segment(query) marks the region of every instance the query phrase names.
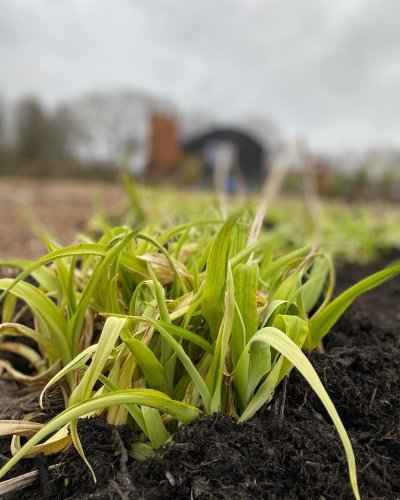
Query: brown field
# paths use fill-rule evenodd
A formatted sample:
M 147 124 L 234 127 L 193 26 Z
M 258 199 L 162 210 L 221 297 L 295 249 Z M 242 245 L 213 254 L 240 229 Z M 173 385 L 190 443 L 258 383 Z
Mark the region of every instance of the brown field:
M 122 197 L 121 188 L 117 185 L 93 181 L 15 178 L 0 177 L 0 259 L 23 258 L 35 259 L 43 255 L 45 249 L 39 238 L 35 229 L 35 220 L 39 221 L 47 230 L 56 241 L 64 245 L 72 243 L 76 234 L 86 229 L 88 222 L 98 207 L 109 214 L 119 209 Z

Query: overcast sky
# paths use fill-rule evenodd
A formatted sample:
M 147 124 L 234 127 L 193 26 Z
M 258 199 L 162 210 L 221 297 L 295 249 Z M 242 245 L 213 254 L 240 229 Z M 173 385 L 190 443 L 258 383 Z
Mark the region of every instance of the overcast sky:
M 222 120 L 239 120 L 256 115 L 272 120 L 285 138 L 302 132 L 308 135 L 314 147 L 332 149 L 367 146 L 378 143 L 400 143 L 400 0 L 67 0 L 0 0 L 0 95 L 7 99 L 16 99 L 26 94 L 37 94 L 50 104 L 94 90 L 134 89 L 171 99 L 184 109 L 209 110 Z

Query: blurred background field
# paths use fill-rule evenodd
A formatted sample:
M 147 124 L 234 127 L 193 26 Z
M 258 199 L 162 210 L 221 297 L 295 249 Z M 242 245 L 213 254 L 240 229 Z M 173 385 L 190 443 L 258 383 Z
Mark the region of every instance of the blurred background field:
M 98 182 L 87 183 L 83 184 L 78 180 L 49 180 L 11 177 L 13 178 L 2 178 L 0 182 L 0 259 L 23 258 L 37 258 L 42 255 L 45 250 L 32 222 L 32 218 L 40 221 L 60 244 L 68 244 L 73 241 L 77 232 L 85 230 L 92 214 L 96 201 L 100 197 L 112 213 L 113 208 L 118 207 L 120 191 L 118 187 Z
M 39 221 L 62 245 L 71 242 L 77 232 L 89 230 L 102 213 L 117 223 L 128 198 L 119 181 L 121 167 L 140 185 L 146 186 L 140 194 L 148 221 L 168 224 L 168 213 L 180 218 L 220 215 L 218 193 L 223 193 L 231 210 L 244 203 L 254 207 L 270 171 L 287 169 L 280 194 L 269 208 L 267 225 L 287 222 L 295 233 L 302 225 L 300 218 L 310 217 L 310 190 L 323 200 L 322 224 L 324 236 L 336 241 L 336 251 L 352 259 L 372 257 L 375 249 L 398 245 L 398 218 L 400 198 L 400 154 L 398 109 L 400 76 L 400 37 L 396 22 L 400 11 L 399 3 L 389 2 L 384 8 L 373 0 L 327 4 L 312 0 L 301 3 L 233 0 L 182 3 L 176 0 L 121 1 L 115 6 L 106 1 L 76 0 L 67 3 L 32 0 L 23 3 L 3 0 L 0 21 L 0 57 L 2 64 L 0 95 L 0 258 L 23 257 L 37 258 L 44 250 L 37 237 Z M 284 157 L 293 146 L 303 151 Z M 298 230 L 299 242 L 306 237 Z M 357 258 L 360 241 L 363 249 Z
M 135 191 L 133 204 L 128 190 L 121 181 L 115 183 L 74 179 L 38 179 L 3 177 L 0 184 L 0 260 L 17 258 L 36 259 L 45 253 L 46 249 L 41 237 L 43 229 L 61 245 L 72 244 L 79 233 L 94 235 L 103 228 L 103 223 L 112 224 L 144 225 L 165 230 L 177 224 L 192 220 L 221 220 L 220 198 L 211 192 L 197 189 L 180 189 L 170 186 L 153 187 L 133 184 Z M 322 247 L 332 252 L 338 259 L 356 262 L 366 262 L 400 247 L 400 213 L 397 204 L 379 200 L 369 203 L 364 202 L 352 203 L 332 199 L 323 201 L 319 209 L 319 214 L 322 231 L 321 239 Z M 309 242 L 312 238 L 314 227 L 304 195 L 294 196 L 288 193 L 277 196 L 269 207 L 263 227 L 263 234 L 281 234 L 282 248 L 301 246 Z M 226 200 L 229 213 L 246 209 L 254 213 L 261 198 L 260 194 L 249 197 L 230 195 Z

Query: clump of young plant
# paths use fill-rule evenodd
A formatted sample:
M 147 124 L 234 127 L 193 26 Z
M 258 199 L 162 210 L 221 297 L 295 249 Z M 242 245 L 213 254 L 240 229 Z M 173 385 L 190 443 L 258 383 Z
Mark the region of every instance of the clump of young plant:
M 358 499 L 355 459 L 350 441 L 335 408 L 314 369 L 302 351 L 316 348 L 334 324 L 356 297 L 400 273 L 400 264 L 395 264 L 363 280 L 333 300 L 334 272 L 330 256 L 307 245 L 288 253 L 279 252 L 280 233 L 262 235 L 255 241 L 249 240 L 249 225 L 244 216 L 234 215 L 224 223 L 217 220 L 191 221 L 159 232 L 150 226 L 140 231 L 122 227 L 108 228 L 97 243 L 90 241 L 64 248 L 55 248 L 36 263 L 13 262 L 24 270 L 16 280 L 2 279 L 0 284 L 5 302 L 0 335 L 26 336 L 36 340 L 45 368 L 35 377 L 44 387 L 41 398 L 50 387 L 62 383 L 66 409 L 41 428 L 22 446 L 17 435 L 13 439 L 14 455 L 0 471 L 1 478 L 23 457 L 58 451 L 72 441 L 88 466 L 77 432 L 77 419 L 96 414 L 105 414 L 111 424 L 127 424 L 137 431 L 139 438 L 132 446 L 131 455 L 136 458 L 144 458 L 169 440 L 179 425 L 189 422 L 200 413 L 228 412 L 241 422 L 251 417 L 262 405 L 271 400 L 277 386 L 294 366 L 299 370 L 317 393 L 337 429 L 345 449 L 353 492 Z M 11 321 L 15 304 L 13 297 L 21 298 L 31 310 L 36 322 L 33 329 Z M 21 280 L 31 274 L 39 284 L 36 288 Z

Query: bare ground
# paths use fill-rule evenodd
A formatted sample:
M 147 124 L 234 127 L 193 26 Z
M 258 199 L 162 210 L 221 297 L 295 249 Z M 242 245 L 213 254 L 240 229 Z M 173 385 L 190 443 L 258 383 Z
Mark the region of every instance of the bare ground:
M 25 258 L 34 259 L 39 257 L 45 253 L 45 249 L 36 233 L 34 220 L 39 220 L 42 224 L 58 242 L 64 245 L 73 243 L 76 233 L 86 230 L 89 219 L 100 209 L 108 213 L 117 211 L 121 204 L 122 195 L 120 186 L 114 184 L 83 180 L 67 180 L 14 178 L 0 177 L 0 260 L 15 258 Z

